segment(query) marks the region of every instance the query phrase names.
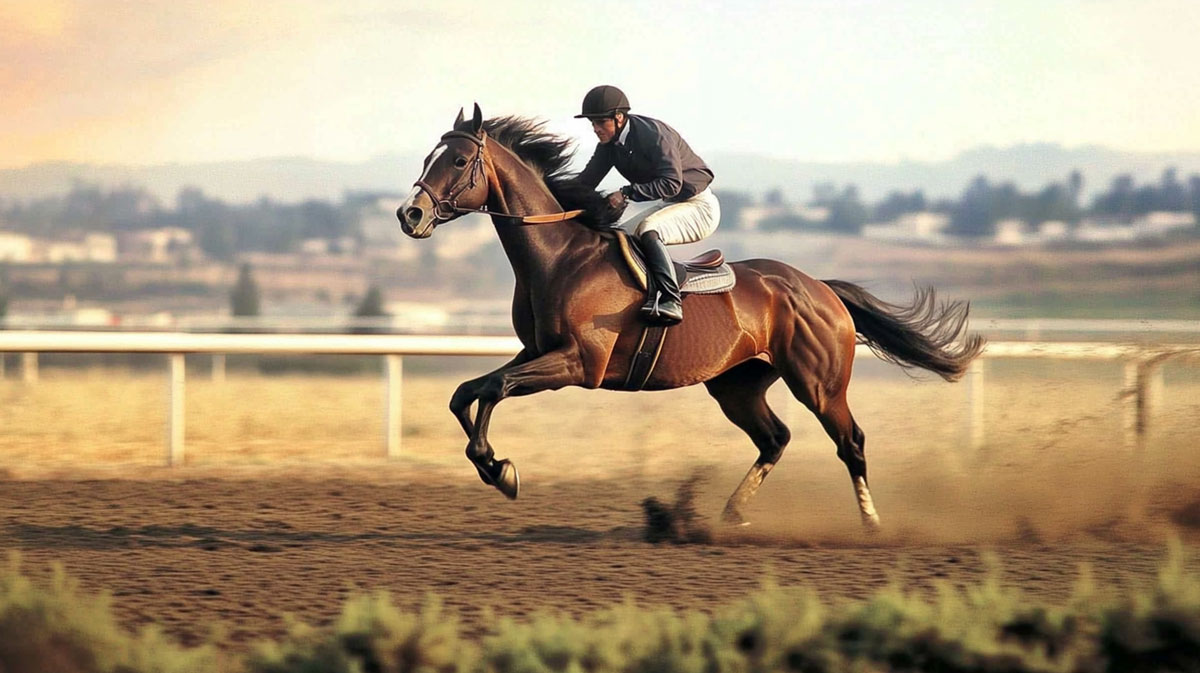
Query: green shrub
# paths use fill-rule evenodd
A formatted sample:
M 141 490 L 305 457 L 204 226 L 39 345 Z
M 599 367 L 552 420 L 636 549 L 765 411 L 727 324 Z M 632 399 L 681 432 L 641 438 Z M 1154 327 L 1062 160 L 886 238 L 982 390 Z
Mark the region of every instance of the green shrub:
M 460 637 L 457 617 L 444 611 L 441 600 L 430 595 L 416 614 L 401 611 L 394 606 L 388 594 L 382 592 L 371 596 L 358 596 L 349 600 L 331 631 L 317 630 L 293 619 L 288 635 L 282 643 L 266 643 L 247 660 L 247 670 L 257 673 L 454 673 L 465 670 L 474 658 L 474 648 Z
M 679 613 L 666 608 L 648 609 L 627 601 L 624 605 L 598 611 L 577 620 L 570 617 L 542 613 L 525 622 L 503 618 L 492 635 L 483 639 L 481 658 L 476 670 L 515 673 L 618 671 L 655 673 L 677 671 L 698 673 L 711 670 L 710 662 L 720 659 L 719 644 L 711 631 L 708 616 L 693 612 Z
M 1108 663 L 1107 670 L 1135 673 L 1146 671 L 1200 671 L 1200 579 L 1183 571 L 1184 553 L 1177 540 L 1170 544 L 1166 562 L 1160 570 L 1155 584 L 1149 589 L 1124 598 L 1101 612 L 1098 645 L 1101 655 Z
M 288 635 L 279 642 L 263 644 L 247 657 L 236 656 L 212 638 L 203 648 L 182 648 L 151 627 L 132 635 L 116 625 L 107 596 L 88 597 L 56 566 L 48 586 L 38 586 L 21 574 L 17 557 L 0 577 L 0 671 L 74 673 L 210 672 L 253 673 L 696 673 L 933 671 L 951 673 L 1099 673 L 1200 670 L 1200 579 L 1185 572 L 1182 547 L 1174 542 L 1154 585 L 1120 596 L 1097 593 L 1086 569 L 1074 595 L 1061 605 L 1042 606 L 1003 584 L 996 568 L 978 585 L 960 589 L 943 583 L 930 596 L 893 586 L 864 601 L 825 603 L 812 591 L 767 584 L 737 604 L 720 608 L 713 614 L 639 606 L 631 601 L 578 618 L 544 612 L 526 620 L 502 619 L 479 641 L 462 637 L 458 620 L 432 595 L 415 611 L 398 610 L 386 593 L 351 598 L 332 627 L 319 630 L 292 619 Z
M 118 627 L 112 615 L 108 595 L 86 596 L 80 594 L 77 583 L 66 575 L 60 566 L 55 565 L 49 587 L 38 587 L 20 572 L 20 556 L 12 554 L 6 572 L 0 574 L 0 669 L 8 673 L 52 671 L 56 673 L 139 673 L 143 672 L 172 673 L 212 672 L 226 669 L 214 646 L 191 649 L 182 648 L 167 641 L 158 629 L 150 628 L 133 635 Z

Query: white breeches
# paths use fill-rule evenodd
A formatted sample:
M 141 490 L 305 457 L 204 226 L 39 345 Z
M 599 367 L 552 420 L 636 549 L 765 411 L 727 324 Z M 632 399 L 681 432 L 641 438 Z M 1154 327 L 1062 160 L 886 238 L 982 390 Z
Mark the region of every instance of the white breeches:
M 720 209 L 718 200 L 709 187 L 683 202 L 657 201 L 621 225 L 628 230 L 632 230 L 637 237 L 648 231 L 657 231 L 663 244 L 670 245 L 692 243 L 703 239 L 712 234 L 717 227 L 720 219 Z

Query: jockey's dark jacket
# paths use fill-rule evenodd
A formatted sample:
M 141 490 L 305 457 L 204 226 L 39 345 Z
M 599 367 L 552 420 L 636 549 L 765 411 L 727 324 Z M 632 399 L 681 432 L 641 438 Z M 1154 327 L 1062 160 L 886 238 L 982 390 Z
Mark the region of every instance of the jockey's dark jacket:
M 592 157 L 578 177 L 579 181 L 593 190 L 614 166 L 631 184 L 633 194 L 628 198 L 636 202 L 660 199 L 672 202 L 683 201 L 704 190 L 713 180 L 713 172 L 672 127 L 656 119 L 638 115 L 627 115 L 628 134 L 623 145 L 617 137 L 607 144 L 598 144 Z

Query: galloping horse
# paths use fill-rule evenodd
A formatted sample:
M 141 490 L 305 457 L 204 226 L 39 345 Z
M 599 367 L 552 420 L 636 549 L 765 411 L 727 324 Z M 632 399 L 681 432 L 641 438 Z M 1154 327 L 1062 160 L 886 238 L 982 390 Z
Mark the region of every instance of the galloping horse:
M 516 278 L 511 321 L 524 348 L 500 369 L 460 384 L 449 404 L 469 439 L 466 453 L 483 480 L 510 498 L 517 498 L 520 478 L 510 459 L 497 460 L 486 435 L 494 406 L 505 398 L 573 386 L 622 390 L 642 329 L 638 309 L 644 299 L 609 230 L 620 216 L 600 193 L 580 187 L 567 172 L 571 143 L 546 132 L 540 123 L 512 116 L 484 121 L 478 104 L 471 120 L 459 117 L 425 160 L 422 175 L 397 211 L 403 233 L 418 239 L 429 237 L 437 227 L 471 211 L 490 214 Z M 968 307 L 960 302 L 938 303 L 931 289 L 919 290 L 910 306 L 886 304 L 854 284 L 836 280 L 818 281 L 777 260 L 755 259 L 732 263 L 737 283 L 730 293 L 686 296 L 686 320 L 671 329 L 645 389 L 662 390 L 703 383 L 729 419 L 750 436 L 760 455 L 727 502 L 722 518 L 731 524 L 744 522 L 742 511 L 781 456 L 791 436 L 788 428 L 767 406 L 765 391 L 782 376 L 792 394 L 818 417 L 848 469 L 864 526 L 873 531 L 880 524 L 868 486 L 863 434 L 846 402 L 856 343 L 861 339 L 883 358 L 901 366 L 926 369 L 950 381 L 958 379 L 985 345 L 981 336 L 963 336 Z

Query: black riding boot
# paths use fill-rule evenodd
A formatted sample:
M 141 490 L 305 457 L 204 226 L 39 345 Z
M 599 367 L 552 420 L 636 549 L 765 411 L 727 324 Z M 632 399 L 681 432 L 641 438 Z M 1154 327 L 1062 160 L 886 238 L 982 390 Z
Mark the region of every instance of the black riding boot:
M 655 231 L 646 231 L 640 238 L 650 280 L 650 290 L 646 301 L 641 309 L 642 316 L 648 323 L 656 325 L 675 325 L 683 319 L 681 298 L 672 260 L 666 248 Z

